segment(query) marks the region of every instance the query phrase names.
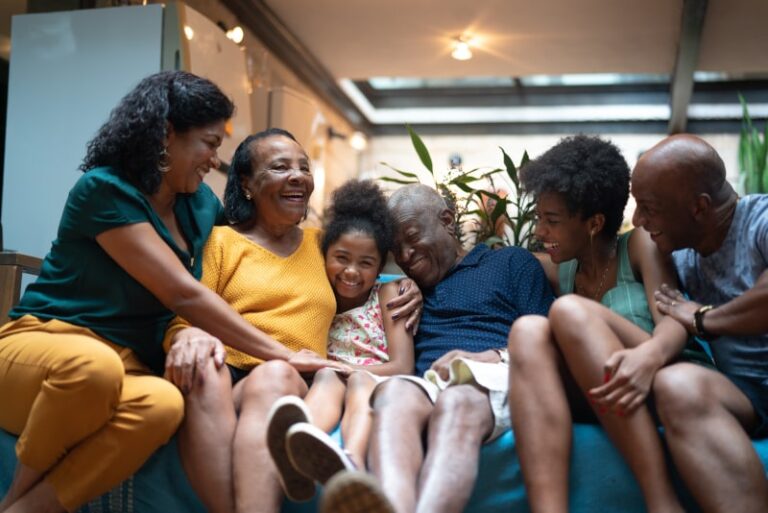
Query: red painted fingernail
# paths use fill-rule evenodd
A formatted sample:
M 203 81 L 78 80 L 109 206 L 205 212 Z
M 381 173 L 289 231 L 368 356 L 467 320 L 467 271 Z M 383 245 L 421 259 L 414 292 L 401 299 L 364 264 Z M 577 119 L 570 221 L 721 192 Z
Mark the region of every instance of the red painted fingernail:
M 610 381 L 611 376 L 610 372 L 606 371 L 604 374 L 604 383 L 606 383 L 609 381 Z

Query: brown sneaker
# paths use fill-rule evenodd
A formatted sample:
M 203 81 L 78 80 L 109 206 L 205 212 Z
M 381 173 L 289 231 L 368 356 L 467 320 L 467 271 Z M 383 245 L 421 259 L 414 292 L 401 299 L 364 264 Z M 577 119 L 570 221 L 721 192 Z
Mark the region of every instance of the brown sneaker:
M 323 492 L 320 503 L 320 513 L 395 513 L 395 509 L 385 495 L 375 477 L 369 474 L 361 472 L 340 472 L 333 476 L 329 481 Z
M 267 439 L 267 446 L 277 469 L 279 478 L 283 489 L 287 497 L 294 502 L 302 502 L 309 501 L 315 494 L 316 489 L 315 483 L 296 470 L 291 464 L 286 447 L 286 434 L 293 425 L 303 422 L 309 422 L 309 412 L 304 402 L 297 396 L 290 395 L 279 398 L 273 405 L 268 414 Z

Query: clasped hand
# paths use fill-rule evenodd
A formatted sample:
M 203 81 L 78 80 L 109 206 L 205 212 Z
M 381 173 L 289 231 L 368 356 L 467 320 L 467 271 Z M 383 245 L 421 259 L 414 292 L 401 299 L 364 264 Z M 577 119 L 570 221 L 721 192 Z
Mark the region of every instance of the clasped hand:
M 205 378 L 206 368 L 211 357 L 217 370 L 225 363 L 226 351 L 220 340 L 199 328 L 189 327 L 178 332 L 174 337 L 174 342 L 170 349 L 166 358 L 165 372 L 164 377 L 173 383 L 185 394 L 189 393 L 196 383 L 202 383 Z
M 661 359 L 653 348 L 652 340 L 633 348 L 620 350 L 613 353 L 604 364 L 604 383 L 589 390 L 588 394 L 589 398 L 602 412 L 611 411 L 621 416 L 630 414 L 640 406 L 646 399 L 649 393 L 654 376 L 662 364 Z

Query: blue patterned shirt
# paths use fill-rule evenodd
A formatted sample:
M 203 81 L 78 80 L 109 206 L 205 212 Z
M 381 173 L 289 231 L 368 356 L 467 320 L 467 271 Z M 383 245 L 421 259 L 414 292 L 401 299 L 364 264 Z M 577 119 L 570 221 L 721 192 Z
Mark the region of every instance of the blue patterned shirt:
M 475 352 L 506 347 L 508 333 L 513 322 L 520 316 L 530 314 L 546 315 L 554 299 L 550 285 L 539 262 L 525 249 L 510 247 L 494 250 L 480 244 L 464 257 L 434 288 L 424 291 L 424 303 L 422 319 L 415 340 L 416 372 L 420 376 L 441 356 L 454 349 Z

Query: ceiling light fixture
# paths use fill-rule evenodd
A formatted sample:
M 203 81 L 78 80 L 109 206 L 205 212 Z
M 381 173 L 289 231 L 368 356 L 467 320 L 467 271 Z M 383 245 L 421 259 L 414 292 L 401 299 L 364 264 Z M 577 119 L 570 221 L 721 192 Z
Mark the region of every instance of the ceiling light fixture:
M 452 45 L 453 49 L 451 55 L 454 59 L 459 60 L 468 60 L 472 58 L 472 52 L 470 47 L 471 39 L 465 36 L 458 36 L 453 39 Z
M 188 40 L 192 40 L 194 36 L 194 31 L 189 25 L 185 25 L 183 30 L 185 35 Z
M 234 42 L 234 43 L 239 44 L 243 41 L 244 37 L 244 31 L 240 26 L 236 26 L 231 29 L 226 31 L 226 37 Z

